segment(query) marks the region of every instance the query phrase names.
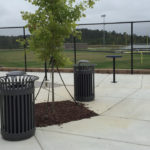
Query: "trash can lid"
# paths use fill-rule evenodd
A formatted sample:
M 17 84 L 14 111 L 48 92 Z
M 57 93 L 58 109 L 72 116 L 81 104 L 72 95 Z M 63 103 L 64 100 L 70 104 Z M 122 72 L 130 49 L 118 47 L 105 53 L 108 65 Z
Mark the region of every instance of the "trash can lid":
M 26 72 L 22 71 L 11 71 L 6 74 L 8 76 L 19 76 L 26 75 Z
M 80 60 L 79 59 L 78 64 L 83 63 L 89 63 L 89 61 L 87 60 Z
M 95 66 L 95 64 L 91 64 L 88 60 L 79 60 L 77 64 L 73 66 Z
M 85 66 L 90 65 L 90 62 L 87 60 L 79 60 L 77 64 L 78 66 L 82 66 L 80 65 Z

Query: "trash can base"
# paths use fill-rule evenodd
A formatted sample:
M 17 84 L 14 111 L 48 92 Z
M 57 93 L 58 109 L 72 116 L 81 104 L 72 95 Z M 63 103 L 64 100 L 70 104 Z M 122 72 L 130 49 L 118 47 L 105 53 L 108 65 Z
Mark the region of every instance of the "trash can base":
M 86 97 L 75 97 L 76 102 L 77 101 L 86 102 L 93 101 L 95 97 L 93 96 L 88 97 L 90 96 Z
M 14 134 L 11 134 L 4 131 L 1 131 L 2 136 L 5 140 L 12 141 L 17 141 L 26 139 L 31 137 L 34 136 L 35 132 L 35 127 L 34 129 L 27 131 L 23 133 L 16 134 L 12 133 Z

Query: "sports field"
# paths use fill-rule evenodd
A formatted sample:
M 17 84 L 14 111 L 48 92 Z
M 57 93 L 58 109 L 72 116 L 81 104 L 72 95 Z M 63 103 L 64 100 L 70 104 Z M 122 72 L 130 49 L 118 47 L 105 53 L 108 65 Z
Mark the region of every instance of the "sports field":
M 112 68 L 112 59 L 108 58 L 105 57 L 108 55 L 114 55 L 114 53 L 98 52 L 97 52 L 78 51 L 77 52 L 77 61 L 83 59 L 89 60 L 92 63 L 96 64 L 96 68 Z M 0 66 L 5 67 L 24 67 L 24 51 L 22 50 L 0 50 Z M 141 53 L 137 54 L 138 53 L 134 54 L 134 68 L 137 69 L 150 69 L 150 55 L 148 54 L 141 54 L 143 55 L 139 54 Z M 129 69 L 131 60 L 130 52 L 128 53 L 121 54 L 119 53 L 115 53 L 115 55 L 122 55 L 122 58 L 118 58 L 116 62 L 116 67 L 122 69 Z M 36 56 L 33 52 L 27 52 L 27 67 L 32 68 L 30 67 L 39 68 L 43 68 L 44 66 L 44 62 L 41 62 Z M 69 57 L 72 62 L 73 62 L 74 58 L 74 54 L 73 51 L 64 51 L 65 55 Z M 68 68 L 66 67 L 71 68 L 72 66 L 73 65 L 69 65 L 64 67 Z

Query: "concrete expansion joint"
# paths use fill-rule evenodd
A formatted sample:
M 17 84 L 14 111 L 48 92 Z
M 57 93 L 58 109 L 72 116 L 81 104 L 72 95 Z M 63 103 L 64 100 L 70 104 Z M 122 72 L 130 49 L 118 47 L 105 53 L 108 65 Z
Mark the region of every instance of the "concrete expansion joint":
M 95 88 L 99 87 L 110 75 L 108 73 L 108 75 L 95 86 Z
M 108 141 L 120 143 L 130 144 L 140 146 L 150 147 L 150 145 L 146 144 L 142 144 L 134 142 L 120 140 L 114 139 L 109 138 L 97 137 L 86 135 L 79 134 L 75 133 L 65 132 L 66 131 L 61 132 L 63 131 L 51 130 L 52 131 L 49 130 L 45 130 L 45 129 L 41 131 L 50 132 L 62 134 L 76 136 L 80 136 L 81 137 L 95 139 Z
M 142 74 L 141 81 L 140 89 L 142 89 L 143 85 L 143 78 L 144 78 Z
M 122 119 L 131 120 L 140 121 L 150 123 L 150 120 L 145 120 L 133 118 L 124 117 L 120 116 L 111 115 L 107 115 L 103 114 L 104 115 L 99 115 L 101 116 L 114 118 L 118 118 Z
M 35 136 L 37 135 L 34 135 L 35 139 L 37 142 L 37 143 L 39 146 L 41 150 L 45 150 L 44 149 L 41 144 L 37 137 Z
M 113 105 L 103 112 L 99 114 L 100 116 L 109 111 L 115 107 L 123 102 L 130 96 L 136 93 L 139 89 L 136 89 L 136 90 L 125 97 L 118 102 Z

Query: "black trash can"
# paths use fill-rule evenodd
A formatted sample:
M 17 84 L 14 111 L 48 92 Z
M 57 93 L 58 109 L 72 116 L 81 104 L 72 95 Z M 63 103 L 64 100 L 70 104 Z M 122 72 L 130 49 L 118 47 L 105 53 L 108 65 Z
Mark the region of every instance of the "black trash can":
M 35 131 L 34 110 L 34 85 L 34 81 L 38 79 L 38 77 L 36 76 L 27 75 L 19 74 L 18 75 L 16 71 L 16 74 L 8 74 L 7 76 L 1 77 L 0 78 L 0 82 L 1 102 L 1 133 L 3 138 L 9 140 L 13 141 L 25 139 L 30 137 L 34 135 Z
M 94 100 L 95 96 L 95 91 L 94 70 L 95 65 L 94 64 L 90 64 L 89 61 L 85 60 L 81 60 L 77 63 L 79 64 L 74 65 L 74 94 L 75 100 L 80 101 L 90 101 Z

